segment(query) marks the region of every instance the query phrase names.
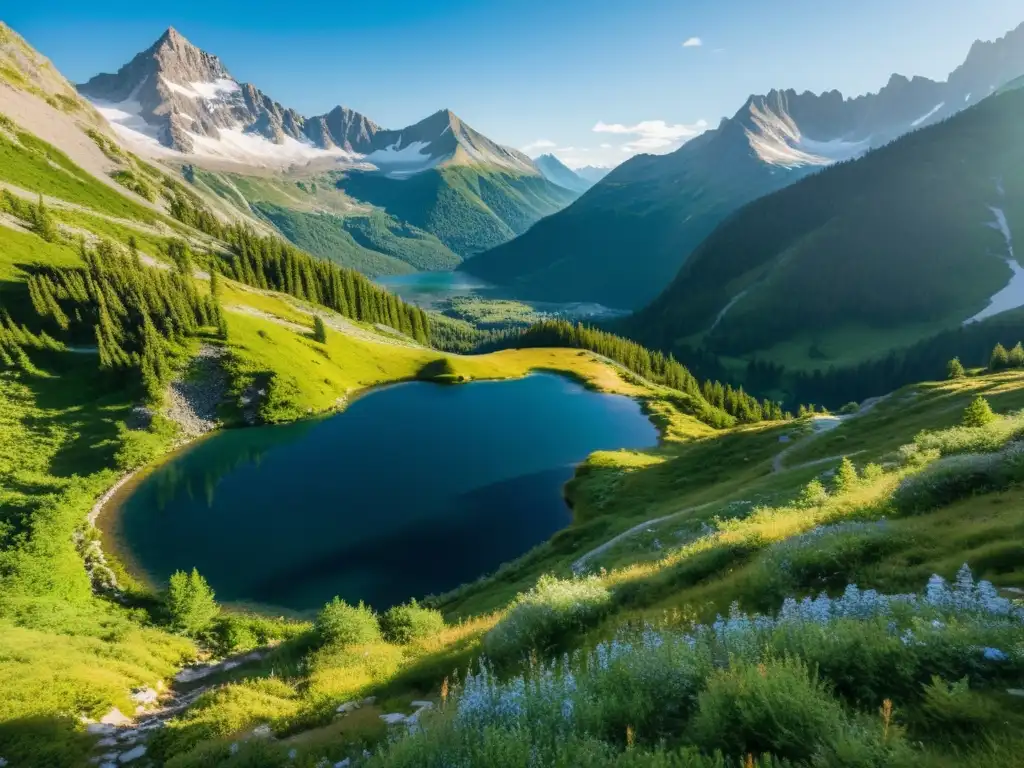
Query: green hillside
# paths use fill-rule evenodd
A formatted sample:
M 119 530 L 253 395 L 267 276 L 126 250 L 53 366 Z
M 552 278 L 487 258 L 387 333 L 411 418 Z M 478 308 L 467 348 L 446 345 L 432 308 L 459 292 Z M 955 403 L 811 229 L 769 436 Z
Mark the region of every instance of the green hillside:
M 246 224 L 222 220 L 182 182 L 130 157 L 118 168 L 153 190 L 152 208 L 89 173 L 61 151 L 3 120 L 0 207 L 0 767 L 33 768 L 127 765 L 143 768 L 365 768 L 415 766 L 699 768 L 975 768 L 1016 765 L 1024 745 L 1024 460 L 1024 373 L 967 371 L 948 382 L 914 384 L 836 415 L 810 414 L 795 419 L 729 385 L 699 381 L 675 359 L 599 330 L 552 319 L 496 341 L 501 350 L 479 355 L 445 354 L 430 346 L 436 319 L 361 276 Z M 293 421 L 337 410 L 369 386 L 428 377 L 446 382 L 520 377 L 538 369 L 568 376 L 597 391 L 636 397 L 660 431 L 659 445 L 647 451 L 598 451 L 579 466 L 565 491 L 573 512 L 570 525 L 522 557 L 452 592 L 378 613 L 334 600 L 312 618 L 287 618 L 218 605 L 200 573 L 177 573 L 167 585 L 141 585 L 111 554 L 96 523 L 117 484 L 150 467 L 209 429 Z M 183 417 L 170 390 L 183 381 L 201 390 Z M 488 181 L 461 170 L 455 177 L 493 203 Z M 375 225 L 351 239 L 366 248 L 390 241 Z M 1009 218 L 1015 186 L 1003 178 Z M 439 547 L 437 560 L 461 555 Z
M 1020 182 L 1024 159 L 1016 134 L 1024 109 L 1024 93 L 1013 90 L 992 97 L 942 124 L 911 134 L 857 161 L 833 167 L 747 206 L 724 223 L 697 249 L 669 288 L 654 302 L 627 323 L 631 335 L 662 349 L 698 348 L 725 358 L 770 363 L 792 371 L 853 367 L 947 332 L 955 335 L 966 320 L 985 310 L 991 297 L 1009 284 L 1012 273 L 1007 261 L 1015 235 L 1024 234 L 1024 189 Z M 984 332 L 969 326 L 964 332 L 977 336 Z M 1010 243 L 1001 229 L 1006 222 Z
M 617 168 L 565 210 L 543 220 L 524 235 L 475 258 L 465 270 L 488 281 L 506 287 L 524 299 L 553 301 L 594 301 L 614 308 L 637 309 L 652 300 L 673 278 L 691 251 L 728 215 L 747 202 L 789 184 L 801 171 L 770 169 L 749 156 L 749 151 L 735 151 L 736 144 L 745 142 L 741 126 L 727 122 L 720 128 L 695 139 L 667 157 L 637 156 Z
M 432 234 L 458 255 L 467 258 L 522 234 L 541 218 L 553 214 L 573 201 L 576 194 L 548 182 L 541 176 L 519 175 L 472 165 L 451 165 L 422 172 L 404 179 L 393 179 L 379 174 L 352 172 L 339 179 L 336 185 L 350 197 L 383 209 L 391 216 Z

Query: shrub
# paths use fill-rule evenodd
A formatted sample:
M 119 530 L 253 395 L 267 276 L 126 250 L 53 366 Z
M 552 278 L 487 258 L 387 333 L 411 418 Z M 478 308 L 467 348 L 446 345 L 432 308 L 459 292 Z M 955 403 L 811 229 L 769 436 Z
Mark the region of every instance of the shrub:
M 962 426 L 967 427 L 983 427 L 995 420 L 996 416 L 993 412 L 987 400 L 979 394 L 972 401 L 965 410 L 962 419 Z
M 171 576 L 166 599 L 166 603 L 173 627 L 182 633 L 193 636 L 206 630 L 213 622 L 219 612 L 219 607 L 215 601 L 213 590 L 195 568 L 191 572 L 177 571 Z
M 860 408 L 859 403 L 851 401 L 843 406 L 838 412 L 841 415 L 851 415 L 859 413 Z
M 691 725 L 691 736 L 695 744 L 706 751 L 720 750 L 730 756 L 767 753 L 795 760 L 810 760 L 825 740 L 842 729 L 845 715 L 839 703 L 830 693 L 827 686 L 798 659 L 787 658 L 759 664 L 740 662 L 713 674 L 698 698 L 697 711 Z
M 948 456 L 929 465 L 922 470 L 903 479 L 893 494 L 892 503 L 896 510 L 903 514 L 923 513 L 949 504 L 960 499 L 976 494 L 1004 489 L 1024 477 L 1024 457 L 1020 448 L 1013 445 L 1002 452 L 990 454 L 964 454 Z
M 484 638 L 484 652 L 494 660 L 509 660 L 522 655 L 533 649 L 545 650 L 573 632 L 595 622 L 609 607 L 611 595 L 597 577 L 560 579 L 544 574 L 533 589 L 517 596 L 506 614 Z
M 1000 707 L 990 700 L 970 690 L 967 676 L 951 685 L 938 676 L 933 676 L 930 683 L 924 686 L 920 720 L 918 728 L 944 741 L 965 742 L 992 731 L 998 730 L 1005 720 Z
M 356 606 L 352 606 L 336 596 L 332 601 L 326 604 L 317 617 L 314 628 L 322 642 L 343 645 L 363 644 L 381 640 L 380 629 L 377 617 L 372 610 L 361 602 Z
M 1004 416 L 997 417 L 980 426 L 958 426 L 943 430 L 921 432 L 915 438 L 915 444 L 920 450 L 927 451 L 937 450 L 943 456 L 960 453 L 984 453 L 998 451 L 1006 445 L 1024 435 L 1024 413 L 1017 412 Z
M 825 503 L 829 497 L 828 493 L 824 485 L 818 478 L 814 478 L 807 484 L 801 492 L 798 501 L 799 506 L 806 508 L 818 507 Z
M 437 610 L 423 607 L 417 604 L 416 600 L 411 600 L 409 604 L 405 605 L 394 606 L 385 613 L 381 619 L 381 628 L 385 639 L 393 643 L 406 644 L 414 640 L 432 637 L 444 630 L 445 624 L 442 614 Z

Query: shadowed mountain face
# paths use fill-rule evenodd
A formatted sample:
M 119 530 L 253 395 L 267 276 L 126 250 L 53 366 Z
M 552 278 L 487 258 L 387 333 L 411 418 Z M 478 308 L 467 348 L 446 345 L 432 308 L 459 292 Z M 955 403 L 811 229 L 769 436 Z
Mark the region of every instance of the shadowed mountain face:
M 1024 72 L 1024 25 L 997 41 L 975 43 L 965 61 L 943 82 L 894 75 L 879 92 L 846 100 L 838 91 L 816 94 L 782 90 L 751 97 L 733 117 L 668 156 L 637 156 L 615 169 L 567 209 L 539 223 L 522 236 L 474 259 L 465 269 L 490 282 L 508 286 L 525 298 L 556 301 L 592 300 L 614 307 L 637 308 L 652 300 L 673 278 L 687 257 L 725 218 L 750 201 L 789 185 L 830 164 L 859 157 L 911 131 L 939 122 L 978 102 Z
M 596 181 L 584 177 L 563 164 L 555 155 L 546 154 L 534 159 L 534 163 L 545 178 L 557 185 L 575 192 L 582 193 L 592 187 Z
M 657 300 L 628 321 L 630 335 L 665 350 L 697 345 L 717 355 L 807 369 L 858 364 L 947 331 L 953 331 L 1024 306 L 1024 273 L 1013 244 L 1024 237 L 1024 155 L 1019 129 L 1024 119 L 1024 90 L 1006 88 L 943 123 L 907 135 L 855 161 L 835 165 L 742 208 L 713 232 L 691 255 L 672 284 Z

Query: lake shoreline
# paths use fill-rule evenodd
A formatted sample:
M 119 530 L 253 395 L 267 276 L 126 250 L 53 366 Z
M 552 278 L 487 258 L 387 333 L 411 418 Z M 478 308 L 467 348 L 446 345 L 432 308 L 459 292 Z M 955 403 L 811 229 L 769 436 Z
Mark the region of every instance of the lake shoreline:
M 233 424 L 220 427 L 206 434 L 178 444 L 145 466 L 123 476 L 99 498 L 88 516 L 88 522 L 97 529 L 102 544 L 128 577 L 144 590 L 154 594 L 160 591 L 159 581 L 145 570 L 125 540 L 120 526 L 125 502 L 151 474 L 183 454 L 190 452 L 209 438 L 213 438 L 226 432 L 235 432 L 255 425 Z M 360 388 L 349 394 L 334 408 L 312 415 L 284 422 L 259 426 L 286 426 L 327 420 L 343 412 L 354 403 L 376 393 L 395 389 L 410 383 L 430 383 L 451 386 L 461 383 L 487 384 L 521 380 L 540 375 L 552 375 L 590 391 L 628 397 L 640 406 L 640 414 L 655 434 L 653 448 L 660 443 L 664 431 L 649 415 L 644 405 L 647 398 L 613 392 L 577 372 L 562 369 L 536 368 L 517 376 L 499 375 L 491 377 L 467 378 L 461 381 L 437 381 L 427 378 L 415 377 L 391 380 Z M 266 615 L 279 615 L 284 611 L 301 616 L 302 611 L 275 604 L 260 605 L 258 601 L 249 601 L 243 609 Z M 559 486 L 559 502 L 570 517 L 573 511 L 565 490 L 587 459 L 585 455 L 578 461 L 572 462 L 571 475 Z

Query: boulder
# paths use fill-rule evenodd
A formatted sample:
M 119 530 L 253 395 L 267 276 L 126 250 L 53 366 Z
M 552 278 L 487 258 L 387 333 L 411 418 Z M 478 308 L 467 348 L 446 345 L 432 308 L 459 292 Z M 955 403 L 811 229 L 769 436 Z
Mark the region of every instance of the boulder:
M 142 757 L 146 754 L 147 749 L 145 745 L 140 745 L 119 755 L 118 760 L 119 764 L 125 764 L 136 760 Z
M 390 713 L 386 714 L 383 714 L 379 716 L 382 721 L 389 725 L 399 724 L 405 722 L 407 718 L 406 715 L 399 713 Z

